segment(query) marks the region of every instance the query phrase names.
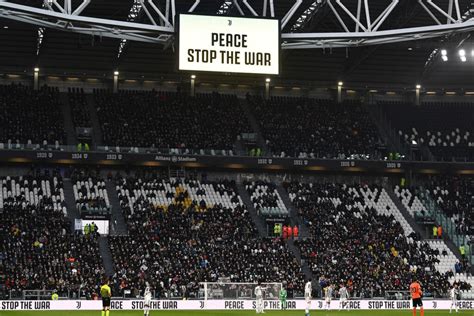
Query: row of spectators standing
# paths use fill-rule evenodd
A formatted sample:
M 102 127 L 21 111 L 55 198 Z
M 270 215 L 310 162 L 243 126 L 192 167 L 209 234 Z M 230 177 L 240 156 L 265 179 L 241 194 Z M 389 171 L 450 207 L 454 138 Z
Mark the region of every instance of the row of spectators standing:
M 280 223 L 275 223 L 273 229 L 273 233 L 275 237 L 282 237 L 283 239 L 298 238 L 299 236 L 299 229 L 297 225 L 294 225 L 294 227 L 290 226 L 292 225 L 284 225 Z

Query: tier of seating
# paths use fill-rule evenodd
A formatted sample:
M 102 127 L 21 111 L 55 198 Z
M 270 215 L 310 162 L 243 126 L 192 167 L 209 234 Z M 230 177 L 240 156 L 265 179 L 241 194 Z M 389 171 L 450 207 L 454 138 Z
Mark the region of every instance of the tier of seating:
M 285 241 L 259 238 L 248 212 L 237 192 L 234 183 L 229 181 L 209 182 L 152 179 L 142 180 L 132 177 L 117 180 L 119 198 L 129 229 L 129 237 L 112 237 L 110 243 L 117 273 L 114 278 L 119 291 L 129 290 L 133 292 L 142 289 L 145 282 L 149 282 L 156 291 L 158 297 L 197 297 L 199 292 L 199 282 L 207 281 L 215 282 L 222 278 L 228 278 L 234 282 L 255 282 L 259 280 L 270 282 L 287 282 L 291 295 L 297 292 L 302 294 L 304 280 L 300 265 L 288 249 Z
M 414 273 L 422 283 L 427 295 L 435 294 L 439 295 L 447 293 L 450 286 L 446 275 L 435 269 L 439 261 L 438 254 L 426 242 L 421 242 L 406 222 L 385 190 L 375 186 L 367 186 L 321 183 L 312 184 L 292 182 L 285 185 L 296 208 L 309 227 L 311 235 L 310 239 L 296 242 L 314 275 L 328 278 L 336 284 L 343 283 L 347 284 L 354 297 L 362 297 L 383 296 L 386 290 L 404 290 L 411 281 L 411 277 Z
M 288 217 L 288 211 L 277 190 L 275 184 L 265 181 L 254 181 L 252 182 L 244 182 L 245 188 L 249 194 L 254 207 L 259 215 L 266 217 Z
M 104 272 L 101 258 L 99 254 L 97 235 L 82 236 L 81 234 L 71 234 L 71 223 L 65 218 L 63 208 L 54 206 L 63 199 L 62 189 L 58 189 L 63 180 L 56 174 L 50 178 L 46 176 L 2 179 L 1 183 L 13 190 L 7 192 L 7 197 L 0 212 L 0 253 L 2 270 L 5 275 L 4 288 L 14 297 L 23 290 L 57 290 L 61 296 L 92 298 L 93 293 L 97 293 L 97 287 Z M 54 183 L 53 187 L 47 183 Z M 21 194 L 17 195 L 18 190 Z
M 286 282 L 291 297 L 297 297 L 303 294 L 304 276 L 300 263 L 291 252 L 285 240 L 261 238 L 233 181 L 199 181 L 192 179 L 161 178 L 145 171 L 115 176 L 117 194 L 128 229 L 128 236 L 109 236 L 109 243 L 115 270 L 112 284 L 114 296 L 137 297 L 148 283 L 156 292 L 156 298 L 197 298 L 200 294 L 199 282 L 216 282 L 222 279 L 228 279 L 233 282 Z M 309 238 L 300 238 L 294 241 L 315 278 L 324 278 L 335 284 L 346 283 L 353 297 L 366 297 L 383 296 L 386 291 L 401 291 L 406 289 L 412 275 L 416 275 L 423 284 L 426 295 L 445 295 L 454 280 L 462 285 L 464 299 L 472 296 L 470 290 L 474 280 L 469 279 L 470 264 L 464 259 L 459 262 L 443 240 L 422 241 L 413 230 L 385 189 L 375 185 L 351 185 L 343 184 L 290 182 L 283 184 L 293 205 L 309 230 Z M 72 297 L 94 298 L 104 271 L 99 251 L 97 234 L 71 233 L 71 224 L 67 219 L 62 179 L 56 171 L 51 175 L 0 178 L 0 237 L 6 242 L 0 245 L 0 259 L 4 276 L 3 287 L 13 293 L 27 289 L 54 289 Z M 76 169 L 71 175 L 76 200 L 107 197 L 105 183 L 98 172 L 87 169 Z M 467 194 L 464 187 L 469 182 L 459 182 L 459 178 L 432 178 L 427 190 L 432 194 L 440 192 L 437 203 L 460 206 L 452 198 Z M 266 203 L 283 203 L 274 183 L 258 181 L 244 184 L 257 209 L 265 207 Z M 407 189 L 396 188 L 399 198 L 413 217 L 419 209 L 414 207 L 416 194 Z M 457 190 L 447 189 L 446 184 L 455 181 Z M 109 182 L 115 177 L 109 174 Z
M 115 94 L 101 90 L 95 90 L 94 95 L 98 117 L 102 130 L 104 148 L 109 151 L 142 152 L 144 147 L 151 152 L 183 154 L 237 155 L 236 144 L 243 134 L 254 132 L 236 96 L 216 94 L 199 94 L 193 98 L 181 93 L 125 91 Z M 348 100 L 339 105 L 330 100 L 322 100 L 306 98 L 274 97 L 267 101 L 255 96 L 247 96 L 247 102 L 256 118 L 271 155 L 278 157 L 358 159 L 383 159 L 387 154 L 385 143 L 380 136 L 367 110 L 357 101 Z M 381 102 L 382 107 L 399 135 L 401 141 L 410 146 L 422 146 L 428 148 L 436 159 L 450 161 L 472 161 L 474 154 L 473 104 L 426 103 L 418 107 L 401 103 Z M 66 139 L 58 88 L 43 87 L 38 92 L 21 85 L 2 85 L 0 92 L 0 149 L 45 148 L 60 150 Z M 92 123 L 84 91 L 78 88 L 69 88 L 68 93 L 72 121 L 75 127 L 90 127 Z
M 274 156 L 283 157 L 316 158 L 361 159 L 383 159 L 383 153 L 379 148 L 385 145 L 378 135 L 377 129 L 371 120 L 367 111 L 357 102 L 347 102 L 343 105 L 338 105 L 329 100 L 320 100 L 304 98 L 272 97 L 269 101 L 265 101 L 259 97 L 247 97 L 248 101 L 253 110 L 267 144 Z
M 0 85 L 0 148 L 15 149 L 27 145 L 31 148 L 35 148 L 39 144 L 42 148 L 49 147 L 59 147 L 59 144 L 65 144 L 66 139 L 63 124 L 63 118 L 61 110 L 61 105 L 59 101 L 59 92 L 57 88 L 44 87 L 37 91 L 25 86 L 11 84 L 13 85 Z
M 97 111 L 102 130 L 105 145 L 112 147 L 119 146 L 124 147 L 149 147 L 159 149 L 187 149 L 191 152 L 200 154 L 201 150 L 219 149 L 228 151 L 234 149 L 234 144 L 242 133 L 251 132 L 250 127 L 236 97 L 231 95 L 205 94 L 192 97 L 181 94 L 162 92 L 122 92 L 118 94 L 111 94 L 96 90 L 95 96 Z
M 473 104 L 459 103 L 425 103 L 420 106 L 415 106 L 401 103 L 381 102 L 380 103 L 395 129 L 398 130 L 400 140 L 410 146 L 414 145 L 419 146 L 426 146 L 437 159 L 449 161 L 455 160 L 462 161 L 472 161 L 474 158 L 474 140 L 473 136 L 474 129 L 472 123 L 474 120 Z

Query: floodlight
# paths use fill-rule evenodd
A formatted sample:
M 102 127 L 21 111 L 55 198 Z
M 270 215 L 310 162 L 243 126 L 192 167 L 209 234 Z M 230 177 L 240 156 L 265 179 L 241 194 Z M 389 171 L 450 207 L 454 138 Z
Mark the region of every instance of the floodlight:
M 448 61 L 447 51 L 446 49 L 442 49 L 441 51 L 442 59 L 444 62 Z

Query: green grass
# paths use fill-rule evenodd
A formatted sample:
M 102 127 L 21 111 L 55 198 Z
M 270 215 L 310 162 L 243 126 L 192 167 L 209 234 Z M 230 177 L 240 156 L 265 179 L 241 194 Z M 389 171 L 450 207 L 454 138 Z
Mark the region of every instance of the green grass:
M 369 311 L 365 310 L 353 311 L 330 311 L 314 310 L 309 314 L 312 316 L 348 316 L 390 316 L 401 315 L 412 316 L 412 310 L 385 311 Z M 202 316 L 256 316 L 255 311 L 166 311 L 158 310 L 156 311 L 151 311 L 149 316 L 187 316 L 191 315 Z M 99 316 L 101 315 L 100 311 L 0 311 L 0 316 L 64 316 Z M 267 316 L 304 316 L 304 311 L 266 311 L 264 315 Z M 458 315 L 465 316 L 467 315 L 474 316 L 474 311 L 461 311 L 457 314 L 449 314 L 449 311 L 442 311 L 438 310 L 434 311 L 430 310 L 426 310 L 425 313 L 426 316 L 434 315 L 438 316 L 445 315 Z M 143 311 L 111 311 L 109 316 L 138 316 L 143 315 Z

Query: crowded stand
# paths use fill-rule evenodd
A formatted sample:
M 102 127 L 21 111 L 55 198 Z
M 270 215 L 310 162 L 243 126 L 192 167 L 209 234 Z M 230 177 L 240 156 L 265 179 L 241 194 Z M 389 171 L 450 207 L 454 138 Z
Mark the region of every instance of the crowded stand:
M 259 97 L 248 96 L 247 100 L 254 110 L 254 114 L 260 125 L 261 131 L 273 155 L 277 157 L 318 158 L 339 159 L 381 159 L 384 155 L 384 143 L 379 136 L 378 132 L 367 111 L 357 101 L 348 101 L 341 105 L 329 100 L 321 100 L 306 98 L 272 97 L 268 102 Z
M 2 241 L 0 248 L 1 265 L 5 278 L 4 284 L 7 294 L 12 298 L 22 297 L 21 290 L 45 290 L 56 291 L 61 297 L 82 298 L 92 299 L 93 295 L 97 296 L 97 286 L 101 276 L 104 272 L 98 246 L 97 234 L 83 235 L 79 232 L 74 234 L 71 230 L 71 223 L 65 217 L 66 208 L 62 186 L 62 179 L 56 172 L 51 176 L 46 173 L 42 175 L 18 177 L 5 177 L 0 180 L 0 234 Z
M 321 183 L 303 183 L 293 182 L 285 184 L 291 200 L 310 229 L 311 239 L 296 241 L 303 258 L 307 260 L 314 275 L 333 284 L 346 284 L 353 297 L 382 297 L 389 291 L 404 291 L 413 273 L 424 285 L 426 295 L 440 296 L 446 293 L 450 287 L 446 274 L 436 270 L 436 264 L 440 261 L 439 256 L 443 255 L 436 249 L 431 248 L 426 242 L 422 242 L 417 235 L 402 218 L 400 213 L 389 199 L 386 191 L 376 186 L 367 186 Z
M 66 141 L 58 89 L 45 86 L 38 91 L 34 91 L 30 87 L 14 84 L 9 85 L 0 85 L 0 149 L 4 148 L 9 149 L 32 148 L 38 148 L 36 147 L 59 149 L 59 145 L 64 144 Z
M 456 227 L 458 233 L 472 236 L 474 233 L 474 202 L 473 198 L 474 194 L 474 180 L 470 177 L 444 175 L 446 176 L 436 176 L 432 177 L 425 183 L 424 187 L 430 194 L 433 199 L 447 216 L 452 220 Z
M 474 143 L 473 130 L 474 113 L 472 109 L 473 104 L 463 103 L 442 103 L 432 102 L 424 103 L 420 106 L 415 106 L 407 104 L 395 102 L 379 102 L 379 104 L 384 110 L 387 116 L 398 133 L 400 140 L 409 146 L 423 146 L 427 147 L 436 159 L 446 161 L 472 161 L 474 156 Z
M 90 113 L 87 107 L 87 102 L 85 94 L 83 89 L 75 88 L 68 88 L 68 94 L 69 104 L 71 108 L 71 114 L 74 127 L 91 127 L 91 122 Z
M 267 282 L 287 282 L 290 295 L 302 295 L 302 291 L 304 279 L 300 265 L 289 251 L 284 240 L 278 239 L 263 239 L 258 237 L 256 229 L 245 206 L 236 192 L 235 184 L 231 181 L 201 182 L 193 180 L 174 180 L 152 179 L 144 180 L 131 177 L 117 179 L 117 190 L 129 230 L 129 235 L 125 237 L 111 237 L 111 246 L 116 272 L 113 280 L 121 294 L 127 289 L 136 294 L 148 281 L 155 288 L 157 297 L 199 297 L 199 282 L 215 282 L 223 278 L 229 278 L 231 282 L 256 282 L 260 280 Z
M 248 316 L 252 315 L 289 316 L 341 315 L 366 316 L 423 315 L 474 314 L 474 0 L 279 0 L 0 0 L 0 316 L 111 316 L 127 315 L 162 316 Z
M 203 153 L 231 155 L 235 154 L 234 144 L 242 133 L 250 132 L 249 125 L 236 96 L 215 93 L 211 94 L 200 94 L 193 98 L 180 93 L 162 92 L 129 92 L 123 91 L 118 94 L 113 94 L 98 90 L 95 94 L 95 98 L 99 120 L 102 127 L 103 140 L 104 144 L 110 147 L 145 147 L 155 151 L 166 149 L 181 150 L 185 153 L 205 154 Z
M 288 217 L 288 211 L 281 198 L 274 184 L 266 181 L 254 181 L 252 182 L 244 182 L 245 188 L 249 194 L 252 202 L 258 214 L 267 217 Z

